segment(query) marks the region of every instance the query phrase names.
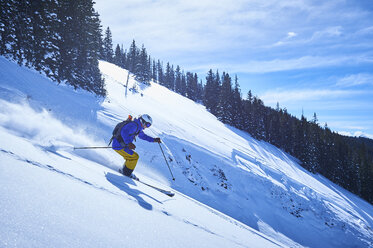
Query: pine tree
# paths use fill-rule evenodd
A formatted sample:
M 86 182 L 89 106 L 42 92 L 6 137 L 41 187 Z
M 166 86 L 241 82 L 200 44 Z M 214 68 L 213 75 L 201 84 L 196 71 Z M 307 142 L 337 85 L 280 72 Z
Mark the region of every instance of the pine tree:
M 99 41 L 101 36 L 99 28 L 100 24 L 97 12 L 94 11 L 92 0 L 80 0 L 75 7 L 74 11 L 74 24 L 75 32 L 79 32 L 80 35 L 76 38 L 76 57 L 74 61 L 74 68 L 73 72 L 74 76 L 73 83 L 80 88 L 96 93 L 98 95 L 105 95 L 104 82 L 102 78 L 98 67 L 99 49 Z
M 197 101 L 201 103 L 203 102 L 204 96 L 204 86 L 202 80 L 202 78 L 199 83 L 197 85 Z M 198 81 L 198 78 L 196 72 L 195 75 L 195 80 Z
M 183 71 L 181 75 L 181 90 L 180 94 L 183 96 L 187 96 L 187 86 L 186 77 L 184 71 Z
M 120 50 L 121 58 L 120 66 L 125 69 L 127 69 L 127 57 L 126 50 L 123 49 L 123 45 L 122 45 Z
M 90 1 L 90 8 L 91 14 L 89 19 L 88 17 L 87 25 L 89 26 L 88 33 L 90 34 L 88 44 L 89 42 L 89 53 L 88 51 L 89 57 L 88 62 L 94 84 L 92 91 L 101 97 L 106 95 L 105 83 L 102 77 L 101 78 L 101 73 L 98 66 L 98 60 L 100 57 L 103 40 L 102 42 L 102 28 L 101 23 L 98 12 L 95 11 L 93 7 L 93 1 Z
M 253 131 L 254 129 L 253 135 L 255 138 L 261 140 L 265 138 L 266 137 L 265 132 L 265 123 L 264 125 L 265 109 L 264 104 L 262 100 L 255 96 L 254 98 L 253 96 L 253 105 L 252 103 L 253 109 Z
M 206 107 L 212 114 L 217 115 L 218 104 L 219 100 L 220 90 L 220 84 L 219 73 L 214 74 L 212 70 L 213 69 L 210 69 L 206 77 L 206 83 L 204 89 L 204 103 Z
M 299 123 L 297 132 L 297 138 L 298 138 L 297 142 L 298 154 L 297 158 L 298 158 L 303 162 L 303 166 L 304 166 L 307 168 L 305 169 L 309 169 L 308 162 L 308 155 L 307 157 L 308 149 L 307 151 L 308 145 L 309 131 L 307 128 L 307 124 L 308 122 L 305 116 L 302 114 L 300 123 Z
M 254 133 L 254 127 L 253 112 L 254 114 L 253 105 L 253 98 L 251 90 L 248 91 L 247 97 L 243 104 L 244 110 L 244 125 L 243 130 L 244 130 L 250 134 L 253 135 Z
M 373 161 L 371 156 L 370 159 L 367 155 L 367 149 L 365 144 L 364 143 L 360 145 L 358 150 L 359 164 L 360 165 L 358 173 L 359 173 L 359 177 L 361 181 L 360 186 L 360 194 L 363 198 L 372 203 L 373 201 Z
M 123 57 L 120 46 L 118 45 L 120 44 L 117 44 L 114 55 L 113 62 L 115 64 L 119 66 L 123 65 L 122 64 L 122 57 Z
M 330 180 L 334 177 L 334 168 L 333 168 L 335 163 L 333 158 L 330 156 L 337 156 L 335 146 L 335 140 L 334 142 L 333 134 L 330 129 L 326 126 L 323 131 L 323 140 L 322 144 L 320 148 L 321 153 L 320 154 L 320 160 L 321 164 L 320 169 L 320 173 Z
M 57 28 L 56 24 L 59 21 L 56 14 L 50 14 L 57 12 L 57 4 L 53 1 L 31 1 L 31 11 L 32 15 L 31 19 L 32 25 L 31 45 L 33 52 L 32 58 L 29 58 L 32 67 L 39 71 L 43 71 L 46 75 L 54 80 L 58 80 L 59 76 L 57 72 L 58 71 L 60 50 L 56 49 L 56 45 L 59 39 L 59 36 L 55 29 Z
M 175 74 L 175 92 L 177 92 L 177 93 L 181 94 L 182 85 L 181 84 L 181 71 L 179 65 L 176 67 Z
M 171 67 L 169 62 L 167 62 L 166 67 L 165 75 L 164 76 L 164 80 L 161 84 L 166 87 L 170 89 L 171 89 L 171 85 L 174 84 L 170 81 L 172 81 L 171 72 Z
M 172 65 L 171 64 L 170 73 L 169 85 L 168 87 L 170 90 L 175 91 L 175 75 L 174 66 Z
M 187 72 L 186 75 L 186 87 L 187 85 L 186 91 L 187 97 L 192 100 L 195 101 L 197 100 L 197 89 L 198 79 L 197 77 L 197 82 L 195 77 L 192 72 Z
M 56 11 L 58 22 L 54 25 L 54 30 L 57 30 L 58 35 L 58 39 L 54 45 L 58 48 L 58 52 L 55 57 L 56 61 L 58 61 L 57 70 L 58 77 L 57 79 L 59 82 L 64 81 L 76 88 L 80 86 L 76 84 L 74 72 L 76 68 L 75 67 L 75 62 L 77 58 L 77 51 L 78 43 L 75 36 L 77 25 L 76 21 L 73 15 L 75 15 L 74 9 L 77 8 L 76 2 L 60 1 L 62 2 L 58 2 L 57 13 Z
M 46 8 L 45 4 L 40 1 L 31 1 L 29 6 L 30 12 L 31 25 L 28 28 L 31 35 L 28 42 L 28 47 L 29 49 L 25 56 L 26 61 L 28 61 L 32 67 L 39 71 L 41 71 L 44 66 L 45 61 L 44 60 L 48 49 L 46 40 L 48 28 L 46 24 L 47 19 Z
M 213 85 L 215 78 L 214 78 L 215 76 L 211 69 L 210 69 L 207 74 L 206 78 L 205 91 L 204 95 L 205 95 L 203 102 L 207 110 L 209 110 L 211 113 L 211 109 L 213 105 L 213 98 L 211 95 L 213 89 Z
M 231 78 L 228 73 L 223 72 L 222 79 L 222 85 L 220 89 L 219 100 L 218 104 L 217 115 L 218 119 L 224 123 L 228 124 L 232 124 L 233 116 L 233 101 L 232 103 L 233 95 Z
M 137 74 L 137 71 L 136 71 L 139 58 L 139 54 L 140 54 L 139 50 L 136 45 L 135 40 L 133 40 L 129 49 L 127 57 L 127 62 L 128 70 L 133 73 L 136 74 Z
M 221 90 L 221 81 L 220 76 L 218 70 L 215 75 L 214 88 L 211 94 L 215 97 L 215 104 L 211 109 L 211 113 L 215 115 L 216 116 L 218 115 L 219 105 Z
M 103 43 L 103 59 L 109 62 L 113 62 L 114 50 L 113 52 L 112 34 L 109 27 L 107 27 L 104 38 Z
M 239 85 L 237 75 L 235 75 L 235 87 L 234 87 L 232 103 L 233 104 L 232 108 L 232 125 L 237 128 L 243 130 L 244 126 L 244 125 L 243 104 L 241 94 Z
M 148 84 L 149 84 L 150 79 L 151 75 L 148 58 L 147 51 L 143 44 L 142 47 L 141 51 L 136 60 L 136 68 L 134 72 L 136 79 L 137 80 L 143 83 Z
M 164 85 L 164 80 L 163 65 L 160 61 L 159 59 L 157 62 L 157 75 L 159 76 L 157 76 L 159 84 Z
M 0 3 L 0 55 L 6 55 L 6 56 L 11 53 L 11 47 L 15 42 L 15 38 L 13 34 L 15 33 L 15 24 L 14 22 L 16 14 L 15 7 L 15 0 L 9 1 L 1 0 Z
M 193 88 L 194 94 L 194 101 L 196 101 L 196 102 L 200 99 L 199 90 L 198 76 L 197 73 L 194 73 L 193 78 L 193 84 L 194 90 Z
M 155 60 L 153 60 L 152 65 L 152 77 L 156 83 L 157 79 L 158 81 L 157 72 L 157 68 Z
M 148 81 L 149 83 L 152 79 L 152 61 L 151 63 L 152 59 L 150 55 L 148 56 L 147 65 L 147 69 L 146 67 L 148 74 Z
M 315 112 L 312 121 L 308 125 L 309 134 L 308 141 L 308 149 L 307 160 L 309 164 L 309 170 L 314 173 L 318 172 L 319 170 L 320 156 L 320 146 L 321 140 L 320 129 L 317 122 L 318 120 L 316 114 Z
M 14 59 L 20 64 L 21 64 L 25 61 L 27 66 L 31 62 L 24 59 L 31 57 L 32 56 L 31 51 L 32 42 L 31 17 L 27 11 L 30 7 L 30 1 L 24 1 L 14 1 L 13 25 L 12 30 L 14 39 L 14 43 L 12 43 L 10 51 Z
M 266 141 L 277 146 L 279 146 L 279 144 L 280 136 L 283 135 L 279 132 L 280 130 L 280 109 L 279 107 L 277 112 L 277 110 L 272 110 L 268 109 L 266 112 L 266 123 L 265 127 L 266 131 Z

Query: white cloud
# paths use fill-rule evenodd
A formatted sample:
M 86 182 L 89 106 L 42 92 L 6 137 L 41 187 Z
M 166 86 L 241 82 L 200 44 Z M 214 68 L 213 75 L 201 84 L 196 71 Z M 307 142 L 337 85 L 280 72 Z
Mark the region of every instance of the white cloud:
M 345 136 L 358 137 L 363 137 L 371 139 L 373 139 L 373 135 L 372 134 L 368 134 L 362 131 L 348 132 L 350 131 L 339 131 L 338 133 Z
M 278 102 L 282 103 L 282 104 L 294 102 L 299 102 L 314 101 L 324 99 L 338 98 L 365 93 L 361 91 L 334 90 L 324 89 L 301 89 L 299 90 L 285 90 L 279 91 L 281 90 L 268 91 L 259 97 L 267 104 L 274 104 Z
M 229 0 L 219 1 L 206 0 L 202 1 L 166 1 L 98 1 L 95 5 L 102 17 L 103 25 L 110 26 L 113 32 L 113 38 L 114 42 L 129 44 L 132 39 L 136 39 L 137 42 L 144 43 L 149 50 L 157 52 L 182 51 L 186 53 L 189 51 L 196 51 L 220 49 L 235 42 L 235 39 L 242 35 L 243 25 L 253 21 L 263 20 L 267 17 L 265 12 L 257 11 L 242 11 L 240 10 L 247 1 L 235 1 L 234 5 Z M 255 35 L 254 31 L 252 32 L 249 27 L 245 32 L 247 34 Z
M 292 32 L 288 32 L 286 37 L 277 42 L 273 45 L 271 46 L 273 47 L 285 45 L 290 44 L 292 44 L 291 40 L 298 35 L 296 34 L 298 33 Z M 269 47 L 271 47 L 270 45 Z
M 292 38 L 298 35 L 294 32 L 288 32 L 287 36 L 288 40 L 290 38 Z
M 265 73 L 296 70 L 327 67 L 334 66 L 338 66 L 355 65 L 365 63 L 373 63 L 373 57 L 368 57 L 363 55 L 359 56 L 355 55 L 353 56 L 305 56 L 297 58 L 285 59 L 261 60 L 253 60 L 245 62 L 240 63 L 230 62 L 232 63 L 199 64 L 191 68 L 192 69 L 200 71 L 206 71 L 212 68 L 217 68 L 221 69 L 226 70 L 232 73 Z
M 192 68 L 191 63 L 204 70 L 212 68 L 211 64 L 226 61 L 228 66 L 218 64 L 213 68 L 226 69 L 233 68 L 232 73 L 238 72 L 261 73 L 319 67 L 365 61 L 361 57 L 354 55 L 333 57 L 329 52 L 323 53 L 312 51 L 313 46 L 317 46 L 326 40 L 330 41 L 331 45 L 336 44 L 344 46 L 357 43 L 339 42 L 344 35 L 344 20 L 351 22 L 367 15 L 361 14 L 359 9 L 349 10 L 342 1 L 338 0 L 319 2 L 304 0 L 297 1 L 289 0 L 282 1 L 238 0 L 233 3 L 229 0 L 216 1 L 212 0 L 171 1 L 161 0 L 157 1 L 145 0 L 97 0 L 95 7 L 100 13 L 104 27 L 109 25 L 112 30 L 114 43 L 124 44 L 126 49 L 134 38 L 140 46 L 143 43 L 153 57 L 177 64 L 185 62 L 180 66 Z M 370 28 L 371 24 L 358 29 Z M 314 56 L 309 54 L 318 54 Z
M 362 85 L 373 85 L 373 74 L 361 73 L 356 74 L 348 75 L 338 80 L 336 84 L 338 86 L 346 87 L 350 87 Z
M 273 44 L 282 37 L 285 32 L 288 39 L 299 35 L 298 30 L 302 32 L 302 36 L 305 37 L 305 32 L 317 35 L 325 34 L 332 35 L 340 34 L 341 26 L 336 27 L 323 23 L 316 25 L 312 22 L 319 21 L 334 23 L 339 21 L 343 8 L 337 16 L 332 10 L 338 7 L 338 0 L 331 3 L 316 3 L 312 1 L 280 1 L 238 0 L 233 3 L 228 0 L 216 1 L 212 0 L 170 1 L 162 0 L 156 1 L 144 0 L 140 1 L 128 0 L 123 1 L 113 0 L 97 0 L 95 7 L 101 15 L 104 26 L 109 25 L 113 31 L 113 39 L 120 43 L 124 41 L 129 42 L 134 38 L 140 43 L 145 43 L 147 47 L 153 47 L 161 52 L 169 47 L 173 50 L 189 50 L 190 48 L 200 50 L 207 49 L 212 50 L 216 47 L 220 49 L 227 49 L 235 43 L 247 48 L 260 45 Z M 329 26 L 326 30 L 316 31 L 325 26 Z M 327 13 L 328 18 L 324 17 Z
M 338 37 L 342 35 L 343 34 L 341 26 L 331 26 L 322 29 L 318 31 L 315 26 L 315 30 L 312 31 L 314 32 L 309 34 L 307 33 L 303 33 L 302 37 L 298 39 L 294 39 L 294 37 L 298 36 L 298 34 L 294 32 L 288 32 L 286 37 L 277 42 L 271 46 L 268 47 L 285 46 L 283 45 L 292 46 L 302 46 L 316 44 L 314 45 L 319 45 L 322 43 L 330 42 L 335 43 L 336 41 L 336 37 Z
M 313 34 L 311 39 L 309 40 L 318 40 L 328 38 L 336 37 L 342 35 L 342 27 L 340 26 L 331 26 L 333 27 L 328 27 L 324 29 L 319 31 L 315 31 Z
M 372 35 L 373 33 L 373 26 L 368 26 L 370 27 L 365 27 L 361 29 L 356 32 L 357 35 Z

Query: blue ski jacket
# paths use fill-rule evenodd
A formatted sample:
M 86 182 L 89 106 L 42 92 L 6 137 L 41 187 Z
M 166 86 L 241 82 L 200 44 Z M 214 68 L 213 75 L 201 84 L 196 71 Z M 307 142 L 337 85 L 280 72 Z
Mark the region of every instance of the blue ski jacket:
M 121 135 L 125 144 L 127 145 L 124 148 L 116 138 L 113 139 L 113 144 L 112 142 L 113 149 L 118 150 L 124 149 L 125 152 L 131 155 L 133 155 L 134 151 L 130 150 L 127 146 L 134 141 L 137 135 L 140 138 L 149 142 L 154 142 L 154 138 L 151 137 L 147 135 L 143 132 L 143 128 L 141 124 L 139 119 L 133 119 L 135 120 L 127 124 L 123 127 L 121 131 Z

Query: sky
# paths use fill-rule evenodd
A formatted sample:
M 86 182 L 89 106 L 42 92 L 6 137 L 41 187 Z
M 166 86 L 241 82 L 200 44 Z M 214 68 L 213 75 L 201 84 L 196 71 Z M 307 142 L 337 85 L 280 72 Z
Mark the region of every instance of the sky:
M 285 0 L 281 1 L 269 0 L 265 1 L 257 0 L 191 0 L 187 1 L 115 0 L 97 0 L 95 6 L 101 18 L 103 30 L 109 26 L 112 32 L 114 45 L 121 44 L 127 49 L 134 38 L 138 46 L 144 45 L 151 56 L 164 62 L 179 66 L 186 71 L 196 72 L 203 81 L 209 69 L 228 72 L 232 77 L 238 76 L 242 96 L 246 97 L 249 90 L 263 100 L 266 106 L 276 107 L 277 101 L 281 108 L 286 108 L 290 114 L 299 117 L 303 114 L 310 120 L 316 112 L 320 126 L 328 125 L 332 130 L 347 135 L 364 135 L 373 139 L 373 2 L 369 0 L 327 0 Z

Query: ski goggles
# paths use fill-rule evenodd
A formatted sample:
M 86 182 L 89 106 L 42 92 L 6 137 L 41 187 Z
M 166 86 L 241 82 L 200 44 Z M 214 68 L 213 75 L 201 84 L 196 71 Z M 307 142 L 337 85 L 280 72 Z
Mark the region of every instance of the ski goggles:
M 151 124 L 150 122 L 146 122 L 145 120 L 141 118 L 140 120 L 141 120 L 142 125 L 148 128 L 152 125 Z

